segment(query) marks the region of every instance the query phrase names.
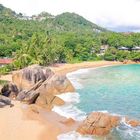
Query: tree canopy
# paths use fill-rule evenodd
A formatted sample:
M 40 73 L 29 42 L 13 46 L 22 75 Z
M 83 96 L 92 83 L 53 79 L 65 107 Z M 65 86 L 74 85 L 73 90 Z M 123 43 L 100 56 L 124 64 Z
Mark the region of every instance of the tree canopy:
M 49 65 L 56 63 L 70 63 L 82 61 L 100 60 L 103 59 L 112 61 L 113 60 L 117 60 L 122 61 L 126 59 L 129 59 L 137 61 L 140 57 L 139 52 L 132 52 L 132 48 L 135 46 L 140 46 L 140 33 L 118 33 L 110 31 L 97 25 L 74 13 L 65 13 L 55 16 L 52 15 L 46 12 L 42 12 L 41 14 L 30 17 L 25 16 L 21 13 L 18 14 L 11 10 L 12 9 L 7 8 L 0 4 L 0 57 L 8 57 L 13 58 L 14 62 L 10 67 L 12 69 L 19 69 L 32 64 Z M 100 50 L 103 45 L 110 46 L 102 57 L 100 54 Z M 129 49 L 127 51 L 121 51 L 117 49 L 123 46 Z

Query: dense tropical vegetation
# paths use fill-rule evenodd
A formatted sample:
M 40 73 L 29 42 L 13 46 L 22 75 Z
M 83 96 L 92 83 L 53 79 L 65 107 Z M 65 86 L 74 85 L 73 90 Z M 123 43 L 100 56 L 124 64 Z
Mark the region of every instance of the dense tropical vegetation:
M 49 65 L 57 62 L 60 63 L 68 62 L 71 63 L 83 61 L 88 61 L 99 60 L 103 59 L 112 61 L 113 60 L 117 60 L 122 61 L 130 59 L 136 61 L 140 60 L 140 53 L 131 50 L 135 46 L 140 46 L 140 33 L 130 33 L 128 34 L 111 32 L 97 25 L 92 23 L 80 16 L 74 13 L 64 13 L 60 15 L 54 16 L 48 13 L 44 12 L 36 16 L 28 17 L 20 13 L 18 14 L 0 4 L 0 57 L 4 57 L 13 58 L 14 62 L 10 65 L 7 66 L 0 69 L 1 72 L 7 72 L 14 69 L 19 69 L 32 64 Z M 101 55 L 100 50 L 102 45 L 108 45 L 109 47 L 104 54 Z M 121 46 L 128 47 L 128 51 L 122 51 L 117 49 Z

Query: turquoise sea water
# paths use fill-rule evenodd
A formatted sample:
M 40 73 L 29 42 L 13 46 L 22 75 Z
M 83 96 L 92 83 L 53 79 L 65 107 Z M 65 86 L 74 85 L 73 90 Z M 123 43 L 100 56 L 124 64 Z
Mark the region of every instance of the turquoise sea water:
M 79 115 L 83 117 L 84 112 L 85 112 L 87 116 L 88 114 L 94 111 L 105 111 L 122 116 L 122 120 L 118 126 L 112 130 L 112 132 L 107 136 L 103 138 L 98 137 L 86 136 L 88 137 L 81 136 L 75 132 L 71 132 L 60 136 L 59 140 L 140 140 L 140 127 L 138 127 L 134 128 L 125 123 L 124 118 L 124 116 L 128 116 L 129 118 L 138 119 L 140 120 L 140 65 L 138 64 L 135 64 L 131 65 L 123 65 L 104 67 L 93 69 L 85 69 L 79 70 L 68 75 L 68 77 L 76 88 L 76 92 L 78 93 L 80 100 L 72 106 L 68 104 L 68 106 L 65 106 L 59 109 L 55 109 L 61 114 L 67 117 L 69 115 L 71 116 L 69 117 L 77 116 L 74 118 L 80 118 Z M 65 95 L 64 93 L 64 97 L 69 100 L 73 101 L 78 99 L 76 94 L 69 94 Z
M 80 93 L 80 103 L 76 105 L 83 111 L 87 113 L 88 113 L 92 111 L 107 111 L 111 113 L 114 113 L 123 115 L 127 115 L 133 118 L 137 118 L 140 119 L 140 65 L 138 64 L 134 64 L 132 65 L 122 65 L 118 66 L 104 67 L 96 69 L 91 69 L 86 73 L 77 75 L 78 78 L 80 83 L 83 87 L 84 88 L 78 89 L 77 88 L 77 92 Z

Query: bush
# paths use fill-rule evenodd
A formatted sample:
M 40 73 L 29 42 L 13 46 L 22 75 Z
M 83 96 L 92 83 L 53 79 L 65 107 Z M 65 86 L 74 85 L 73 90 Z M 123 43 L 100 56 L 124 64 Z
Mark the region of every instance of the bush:
M 0 67 L 0 75 L 2 75 L 7 74 L 13 70 L 13 66 L 10 64 L 11 65 L 7 65 Z

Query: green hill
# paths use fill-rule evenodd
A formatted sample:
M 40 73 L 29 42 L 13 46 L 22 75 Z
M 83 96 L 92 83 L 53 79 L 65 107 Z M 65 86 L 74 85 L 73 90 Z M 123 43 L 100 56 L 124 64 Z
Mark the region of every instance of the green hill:
M 33 64 L 49 65 L 54 63 L 69 62 L 89 61 L 105 59 L 106 60 L 120 60 L 122 61 L 126 59 L 136 60 L 140 60 L 140 52 L 133 52 L 132 48 L 136 46 L 140 46 L 140 34 L 138 33 L 125 34 L 112 32 L 93 23 L 87 20 L 83 17 L 77 14 L 73 13 L 66 12 L 56 16 L 50 14 L 46 12 L 43 12 L 37 15 L 34 15 L 30 17 L 25 15 L 21 13 L 16 13 L 10 9 L 5 7 L 0 4 L 0 57 L 11 57 L 16 61 L 10 66 L 10 70 L 22 68 L 27 66 Z M 128 52 L 121 51 L 119 50 L 120 46 L 128 47 Z M 105 46 L 108 46 L 108 48 L 103 55 L 100 50 Z M 2 68 L 2 71 L 6 71 L 9 70 L 9 65 L 8 68 Z
M 40 33 L 53 36 L 57 36 L 61 34 L 62 36 L 66 34 L 74 34 L 78 36 L 80 36 L 84 34 L 88 34 L 93 35 L 97 33 L 106 31 L 107 30 L 97 25 L 74 13 L 65 13 L 55 16 L 52 15 L 46 12 L 43 12 L 38 15 L 35 15 L 31 17 L 25 16 L 21 13 L 18 14 L 11 10 L 12 9 L 7 8 L 0 4 L 0 57 L 11 57 L 13 51 L 14 53 L 18 48 L 19 50 L 24 43 L 25 45 L 27 41 L 32 37 L 34 33 Z M 63 37 L 58 37 L 61 38 Z
M 77 32 L 84 31 L 91 32 L 106 31 L 105 29 L 100 27 L 101 26 L 98 26 L 95 24 L 87 20 L 81 16 L 77 15 L 79 14 L 72 13 L 66 12 L 68 13 L 64 13 L 56 16 L 53 21 L 53 25 L 56 27 L 58 27 L 63 31 L 79 31 Z
M 0 17 L 4 16 L 7 17 L 12 17 L 16 15 L 16 13 L 10 9 L 5 7 L 1 4 L 0 5 Z

